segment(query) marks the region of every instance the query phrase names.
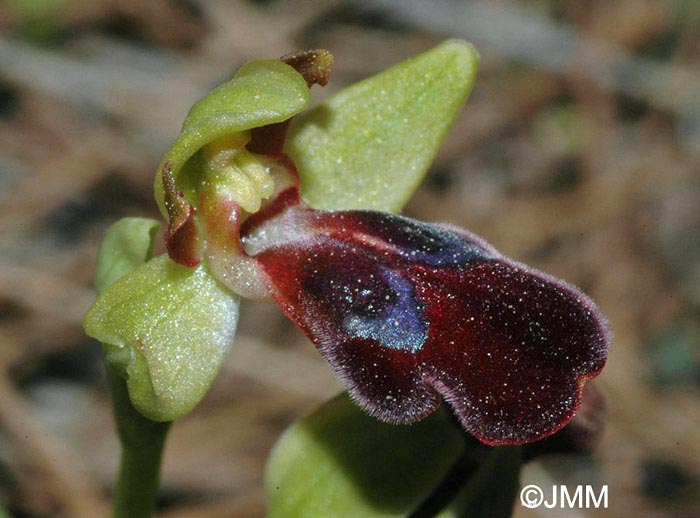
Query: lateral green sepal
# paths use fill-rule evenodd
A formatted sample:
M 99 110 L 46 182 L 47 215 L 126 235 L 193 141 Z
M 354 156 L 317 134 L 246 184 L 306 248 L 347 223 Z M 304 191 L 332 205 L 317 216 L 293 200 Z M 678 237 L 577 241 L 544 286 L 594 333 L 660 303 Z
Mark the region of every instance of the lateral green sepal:
M 347 87 L 313 109 L 299 116 L 293 121 L 286 150 L 298 166 L 301 176 L 303 197 L 308 204 L 317 209 L 333 210 L 371 209 L 398 212 L 411 196 L 427 171 L 454 119 L 462 107 L 472 87 L 478 66 L 478 52 L 469 44 L 460 40 L 449 40 L 430 50 L 365 80 Z
M 105 358 L 118 372 L 126 374 L 130 398 L 137 410 L 150 419 L 157 421 L 169 421 L 188 413 L 204 396 L 211 385 L 232 342 L 237 322 L 239 298 L 219 284 L 202 265 L 192 268 L 182 267 L 163 255 L 147 262 L 131 273 L 122 277 L 103 292 L 85 316 L 84 325 L 86 333 L 105 344 L 106 352 Z

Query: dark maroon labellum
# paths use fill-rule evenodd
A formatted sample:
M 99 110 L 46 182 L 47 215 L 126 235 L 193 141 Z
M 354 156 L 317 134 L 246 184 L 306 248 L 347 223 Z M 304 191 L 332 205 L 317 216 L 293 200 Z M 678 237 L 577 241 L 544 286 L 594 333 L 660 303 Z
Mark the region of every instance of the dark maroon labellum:
M 574 287 L 504 257 L 480 238 L 451 227 L 425 224 L 399 216 L 369 211 L 321 212 L 294 205 L 258 225 L 278 239 L 264 243 L 255 236 L 261 229 L 249 229 L 250 248 L 270 279 L 272 295 L 316 345 L 348 387 L 353 398 L 370 413 L 392 423 L 408 423 L 422 419 L 437 407 L 442 397 L 448 401 L 466 429 L 487 444 L 518 444 L 546 437 L 565 425 L 577 411 L 584 381 L 596 375 L 604 365 L 608 347 L 608 332 L 593 303 Z

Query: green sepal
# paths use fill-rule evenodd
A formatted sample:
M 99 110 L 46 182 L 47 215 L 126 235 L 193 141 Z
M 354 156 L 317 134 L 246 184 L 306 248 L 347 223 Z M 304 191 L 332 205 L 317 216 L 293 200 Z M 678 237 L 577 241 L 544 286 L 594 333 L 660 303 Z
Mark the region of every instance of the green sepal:
M 151 258 L 155 235 L 162 225 L 156 220 L 137 217 L 127 217 L 120 220 L 110 226 L 103 238 L 98 251 L 95 278 L 95 289 L 99 295 L 120 278 L 136 269 Z M 103 344 L 104 361 L 123 377 L 127 377 L 126 371 L 130 358 L 130 352 L 128 348 L 115 347 L 108 344 Z
M 462 107 L 472 87 L 479 61 L 478 54 L 470 44 L 460 40 L 449 40 L 432 49 L 374 76 L 346 88 L 313 109 L 297 117 L 292 125 L 286 150 L 298 166 L 301 176 L 303 198 L 314 208 L 331 210 L 368 209 L 398 212 L 414 192 L 429 167 L 454 119 Z
M 118 279 L 134 270 L 150 259 L 155 235 L 160 228 L 160 224 L 157 220 L 135 217 L 128 217 L 120 220 L 110 226 L 101 243 L 97 258 L 95 281 L 95 288 L 98 294 L 102 293 L 108 287 Z
M 181 170 L 188 160 L 206 144 L 226 135 L 243 132 L 253 128 L 287 120 L 307 107 L 310 102 L 310 91 L 303 77 L 293 68 L 279 60 L 260 60 L 249 62 L 243 65 L 232 80 L 221 85 L 193 105 L 186 118 L 180 134 L 164 157 L 157 171 L 155 182 L 155 197 L 163 215 L 167 216 L 163 201 L 161 170 L 165 163 L 170 161 L 172 173 L 179 188 L 189 184 L 180 180 Z M 185 195 L 191 197 L 186 188 Z M 197 201 L 190 199 L 191 204 Z
M 266 468 L 266 490 L 268 518 L 313 518 L 400 517 L 407 516 L 445 476 L 464 450 L 464 443 L 460 432 L 442 409 L 417 424 L 397 426 L 383 423 L 365 414 L 344 394 L 324 404 L 310 415 L 297 421 L 284 432 L 273 449 Z
M 188 268 L 176 264 L 166 256 L 162 255 L 147 262 L 131 273 L 121 278 L 103 292 L 85 316 L 84 325 L 86 333 L 105 344 L 107 361 L 119 372 L 126 375 L 129 395 L 134 407 L 147 418 L 157 421 L 169 421 L 188 413 L 204 396 L 212 383 L 232 342 L 237 322 L 239 297 L 223 287 L 209 274 L 204 265 Z

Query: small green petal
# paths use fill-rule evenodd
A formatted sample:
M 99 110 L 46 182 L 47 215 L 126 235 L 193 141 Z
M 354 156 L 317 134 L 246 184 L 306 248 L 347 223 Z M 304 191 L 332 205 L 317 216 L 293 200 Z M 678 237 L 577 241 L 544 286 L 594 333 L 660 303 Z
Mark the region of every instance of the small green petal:
M 403 517 L 416 507 L 444 477 L 463 452 L 463 440 L 460 433 L 441 409 L 419 423 L 409 426 L 396 426 L 384 423 L 366 415 L 344 394 L 326 403 L 309 416 L 298 421 L 285 431 L 274 448 L 268 462 L 266 474 L 266 487 L 268 518 L 312 518 Z
M 203 265 L 193 268 L 180 267 L 164 254 L 147 262 L 106 289 L 85 316 L 84 325 L 87 334 L 103 342 L 116 361 L 117 350 L 128 351 L 127 382 L 130 397 L 137 410 L 150 419 L 157 421 L 173 420 L 187 413 L 203 398 L 213 381 L 233 340 L 238 314 L 238 297 L 221 286 L 208 272 Z
M 434 48 L 368 79 L 350 86 L 298 118 L 293 122 L 286 150 L 297 164 L 302 178 L 302 193 L 306 202 L 316 209 L 370 209 L 390 211 L 399 211 L 417 187 L 437 152 L 454 119 L 462 107 L 472 87 L 479 60 L 476 50 L 468 43 L 458 40 L 449 40 Z
M 95 289 L 99 295 L 110 285 L 123 276 L 137 268 L 151 257 L 154 237 L 161 225 L 157 220 L 135 217 L 121 219 L 109 228 L 102 241 L 98 254 L 95 279 Z
M 158 169 L 155 182 L 155 196 L 163 215 L 167 216 L 163 201 L 162 181 L 160 172 L 167 161 L 171 162 L 172 172 L 179 187 L 182 183 L 179 177 L 182 168 L 195 153 L 206 144 L 224 136 L 249 130 L 253 128 L 283 121 L 290 118 L 307 107 L 310 101 L 310 91 L 303 77 L 290 66 L 278 60 L 260 60 L 247 63 L 240 69 L 232 80 L 221 85 L 193 105 L 183 125 L 181 133 L 166 154 Z

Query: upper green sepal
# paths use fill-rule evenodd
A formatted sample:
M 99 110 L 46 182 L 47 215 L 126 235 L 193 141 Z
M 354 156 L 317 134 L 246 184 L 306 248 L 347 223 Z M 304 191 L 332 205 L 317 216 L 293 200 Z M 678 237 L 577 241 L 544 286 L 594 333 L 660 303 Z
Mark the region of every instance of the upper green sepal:
M 298 166 L 301 176 L 303 198 L 313 208 L 331 210 L 371 209 L 396 212 L 402 208 L 417 187 L 437 152 L 452 122 L 462 107 L 472 87 L 479 61 L 478 54 L 470 44 L 460 40 L 449 40 L 424 53 L 343 90 L 313 109 L 297 117 L 292 125 L 286 150 Z
M 169 421 L 188 413 L 204 396 L 212 383 L 232 342 L 237 322 L 239 297 L 223 287 L 209 274 L 204 265 L 188 268 L 179 265 L 163 255 L 146 262 L 134 271 L 122 277 L 103 292 L 84 317 L 85 332 L 105 344 L 107 362 L 124 362 L 115 368 L 126 375 L 130 399 L 137 410 L 150 419 L 157 421 Z
M 461 433 L 442 409 L 420 422 L 409 426 L 385 424 L 365 414 L 344 394 L 324 404 L 313 413 L 290 426 L 279 439 L 268 460 L 265 479 L 268 518 L 308 518 L 405 517 L 423 501 L 445 476 L 463 452 L 464 444 Z
M 232 80 L 221 85 L 193 105 L 186 118 L 180 134 L 164 157 L 157 171 L 155 183 L 155 196 L 163 214 L 167 216 L 163 202 L 161 171 L 164 164 L 170 160 L 172 173 L 178 185 L 182 188 L 179 176 L 181 170 L 188 160 L 206 144 L 224 136 L 249 130 L 258 127 L 287 120 L 307 107 L 310 102 L 310 91 L 303 77 L 290 66 L 278 60 L 260 60 L 249 62 L 243 65 Z

